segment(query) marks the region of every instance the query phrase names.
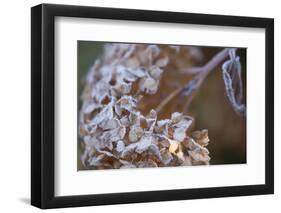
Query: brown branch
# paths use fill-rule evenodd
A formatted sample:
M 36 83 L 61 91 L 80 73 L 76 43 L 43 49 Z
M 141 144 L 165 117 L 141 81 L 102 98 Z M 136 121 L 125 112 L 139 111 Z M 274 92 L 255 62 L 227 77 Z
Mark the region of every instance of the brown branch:
M 201 67 L 196 67 L 184 70 L 185 73 L 197 73 L 195 77 L 191 80 L 184 86 L 175 90 L 169 95 L 157 106 L 156 111 L 158 113 L 174 98 L 178 95 L 186 90 L 187 90 L 185 95 L 189 96 L 185 105 L 185 109 L 182 111 L 186 112 L 187 109 L 192 101 L 195 92 L 198 90 L 202 83 L 210 72 L 215 68 L 224 60 L 228 57 L 229 52 L 230 48 L 226 48 L 216 54 L 212 59 L 203 66 Z
M 158 113 L 174 98 L 182 92 L 183 88 L 184 87 L 181 87 L 175 90 L 171 93 L 157 106 L 156 111 Z

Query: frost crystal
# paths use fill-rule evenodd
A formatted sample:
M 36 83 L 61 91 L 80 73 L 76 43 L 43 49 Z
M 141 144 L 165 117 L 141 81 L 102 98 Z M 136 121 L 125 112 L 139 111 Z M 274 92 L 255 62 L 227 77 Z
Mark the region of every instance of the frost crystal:
M 125 168 L 175 166 L 188 165 L 204 165 L 209 164 L 210 159 L 208 150 L 204 147 L 208 145 L 209 139 L 207 130 L 196 131 L 188 135 L 190 131 L 194 119 L 181 113 L 177 112 L 172 113 L 171 117 L 163 120 L 158 120 L 156 111 L 152 108 L 146 116 L 138 107 L 139 103 L 139 97 L 143 96 L 156 94 L 159 90 L 159 84 L 169 64 L 175 63 L 175 55 L 179 53 L 182 47 L 178 46 L 166 46 L 134 44 L 105 44 L 102 57 L 96 61 L 89 71 L 86 84 L 82 98 L 83 103 L 80 112 L 79 135 L 83 145 L 83 152 L 81 160 L 86 169 L 102 169 Z M 200 55 L 198 51 L 192 50 L 194 54 Z

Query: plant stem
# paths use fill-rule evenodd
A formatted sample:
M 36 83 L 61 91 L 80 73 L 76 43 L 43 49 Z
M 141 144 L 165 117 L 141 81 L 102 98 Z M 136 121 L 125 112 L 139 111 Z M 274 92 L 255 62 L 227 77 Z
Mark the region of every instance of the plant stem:
M 181 87 L 175 90 L 171 93 L 157 106 L 156 111 L 158 113 L 174 98 L 182 92 L 183 88 L 184 87 Z
M 225 48 L 219 52 L 209 61 L 203 66 L 201 67 L 194 67 L 187 69 L 181 71 L 181 72 L 186 73 L 201 74 L 199 73 L 205 72 L 209 73 L 211 71 L 226 58 L 229 54 L 229 50 L 233 48 Z M 236 49 L 235 47 L 234 49 Z
M 183 110 L 184 114 L 187 110 L 193 99 L 194 95 L 194 93 L 198 90 L 202 83 L 210 72 L 215 68 L 224 60 L 228 57 L 230 48 L 225 48 L 219 52 L 209 61 L 203 66 L 201 67 L 196 67 L 184 70 L 181 72 L 188 73 L 197 73 L 193 79 L 189 81 L 186 85 L 175 90 L 171 93 L 157 106 L 156 111 L 158 113 L 173 99 L 178 95 L 188 89 L 187 94 L 186 94 L 188 97 L 185 105 Z

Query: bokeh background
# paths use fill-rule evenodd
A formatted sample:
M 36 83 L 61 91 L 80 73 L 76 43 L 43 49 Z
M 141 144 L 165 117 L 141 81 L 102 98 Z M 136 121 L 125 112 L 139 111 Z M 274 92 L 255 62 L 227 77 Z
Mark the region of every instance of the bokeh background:
M 246 117 L 239 116 L 233 109 L 226 96 L 224 84 L 222 77 L 221 64 L 209 74 L 196 94 L 187 113 L 196 119 L 192 130 L 208 129 L 209 133 L 210 142 L 207 148 L 210 152 L 211 159 L 210 164 L 237 164 L 246 163 Z M 102 53 L 104 43 L 91 41 L 77 41 L 78 53 L 77 51 L 78 63 L 77 71 L 78 77 L 78 107 L 80 110 L 81 104 L 80 96 L 85 85 L 85 78 L 88 71 L 91 66 Z M 162 77 L 163 81 L 160 85 L 159 99 L 163 98 L 168 94 L 174 90 L 172 83 L 168 86 L 167 82 L 176 82 L 181 85 L 186 83 L 191 78 L 181 73 L 173 72 L 165 71 Z M 170 103 L 164 109 L 158 116 L 159 119 L 170 118 L 170 111 L 180 111 L 185 102 L 186 97 L 178 97 Z M 214 55 L 225 47 L 199 47 L 202 52 L 203 59 L 193 65 L 196 66 L 201 66 L 208 62 Z M 242 66 L 242 76 L 244 91 L 244 103 L 246 100 L 246 48 L 238 48 L 237 52 Z M 142 100 L 140 107 L 143 105 L 142 111 L 146 112 L 152 108 L 156 107 L 160 100 L 153 95 Z M 81 152 L 80 142 L 78 144 L 78 170 L 83 169 L 79 159 Z

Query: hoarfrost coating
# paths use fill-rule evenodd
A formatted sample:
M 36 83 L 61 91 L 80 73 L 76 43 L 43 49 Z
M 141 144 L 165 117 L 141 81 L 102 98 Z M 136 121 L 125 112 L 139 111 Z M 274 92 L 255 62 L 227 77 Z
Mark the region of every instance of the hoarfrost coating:
M 210 160 L 209 153 L 206 147 L 209 141 L 207 129 L 193 132 L 190 131 L 194 118 L 178 112 L 173 112 L 169 118 L 158 120 L 157 113 L 154 109 L 150 109 L 149 113 L 145 114 L 139 110 L 138 105 L 141 99 L 145 96 L 156 94 L 159 89 L 159 85 L 161 78 L 165 73 L 167 65 L 177 63 L 175 56 L 181 51 L 188 51 L 196 57 L 201 57 L 199 49 L 192 47 L 187 47 L 163 45 L 127 44 L 116 43 L 112 44 L 105 44 L 102 56 L 96 60 L 94 64 L 90 69 L 87 76 L 86 83 L 82 97 L 82 105 L 79 116 L 79 135 L 82 145 L 83 153 L 81 157 L 81 161 L 86 169 L 103 169 L 122 168 L 155 167 L 194 165 L 208 165 Z

